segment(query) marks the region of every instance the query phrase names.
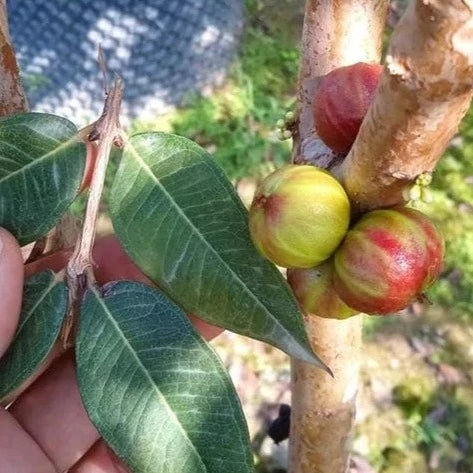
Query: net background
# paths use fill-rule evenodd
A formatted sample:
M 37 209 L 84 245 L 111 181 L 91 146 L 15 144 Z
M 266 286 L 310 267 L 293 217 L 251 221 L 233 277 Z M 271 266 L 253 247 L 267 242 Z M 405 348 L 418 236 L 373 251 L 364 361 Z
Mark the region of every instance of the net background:
M 103 101 L 102 83 L 96 60 L 98 43 L 102 44 L 111 71 L 119 72 L 125 81 L 126 89 L 123 111 L 125 119 L 140 117 L 146 119 L 180 104 L 191 92 L 201 92 L 222 82 L 225 72 L 237 49 L 243 26 L 243 0 L 8 0 L 10 29 L 32 110 L 53 113 L 69 117 L 78 124 L 84 123 L 99 115 Z

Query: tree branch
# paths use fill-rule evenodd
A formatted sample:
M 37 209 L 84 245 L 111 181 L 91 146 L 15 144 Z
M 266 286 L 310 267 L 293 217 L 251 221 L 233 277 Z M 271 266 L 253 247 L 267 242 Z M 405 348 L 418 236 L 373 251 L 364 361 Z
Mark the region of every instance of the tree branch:
M 473 0 L 418 0 L 412 2 L 394 32 L 384 72 L 380 86 L 353 148 L 339 171 L 348 193 L 359 211 L 393 205 L 402 201 L 402 190 L 424 171 L 432 171 L 458 127 L 469 106 L 473 93 Z
M 68 312 L 61 335 L 61 339 L 65 348 L 71 343 L 70 334 L 78 317 L 81 303 L 85 289 L 95 283 L 92 252 L 96 234 L 97 219 L 110 155 L 113 145 L 123 146 L 123 132 L 119 123 L 123 91 L 123 83 L 121 79 L 117 78 L 111 90 L 106 92 L 106 98 L 102 116 L 92 125 L 86 128 L 91 130 L 87 138 L 91 141 L 99 140 L 97 159 L 91 185 L 81 234 L 77 240 L 74 251 L 66 269 L 67 280 L 69 291 Z M 100 62 L 103 62 L 101 48 L 100 50 Z
M 0 0 L 0 116 L 9 115 L 9 114 L 26 112 L 28 107 L 26 97 L 20 80 L 19 71 L 14 51 L 9 33 L 6 6 L 6 0 Z
M 348 466 L 351 435 L 354 420 L 356 395 L 358 387 L 360 353 L 361 349 L 361 315 L 344 321 L 330 320 L 310 316 L 306 320 L 306 327 L 313 347 L 334 372 L 334 379 L 321 370 L 296 360 L 292 360 L 292 372 L 293 386 L 290 443 L 290 473 L 345 473 Z M 309 161 L 327 169 L 342 158 L 327 150 L 314 134 L 312 112 L 312 97 L 320 77 L 335 68 L 359 62 L 379 62 L 388 0 L 354 0 L 343 2 L 332 0 L 307 0 L 303 37 L 303 58 L 299 89 L 300 112 L 299 133 L 296 137 L 294 149 L 295 161 Z

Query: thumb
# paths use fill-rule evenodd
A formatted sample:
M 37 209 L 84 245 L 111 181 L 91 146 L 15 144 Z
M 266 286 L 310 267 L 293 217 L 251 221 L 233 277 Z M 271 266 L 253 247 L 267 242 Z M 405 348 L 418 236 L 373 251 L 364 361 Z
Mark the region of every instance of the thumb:
M 0 228 L 0 357 L 4 354 L 15 333 L 21 308 L 23 285 L 23 264 L 22 257 L 19 245 L 11 234 L 5 230 Z

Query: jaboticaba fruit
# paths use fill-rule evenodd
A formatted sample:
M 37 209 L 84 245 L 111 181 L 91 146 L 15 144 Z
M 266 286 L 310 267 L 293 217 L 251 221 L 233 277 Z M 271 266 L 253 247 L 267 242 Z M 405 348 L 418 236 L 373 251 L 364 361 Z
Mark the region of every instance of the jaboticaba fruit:
M 386 314 L 398 311 L 406 307 L 435 281 L 441 270 L 443 261 L 444 247 L 442 236 L 431 221 L 419 211 L 402 207 L 385 210 L 378 210 L 367 213 L 347 234 L 345 240 L 335 254 L 335 266 L 334 283 L 336 291 L 345 303 L 358 311 L 373 314 Z
M 348 198 L 342 186 L 330 173 L 309 165 L 288 165 L 271 174 L 259 185 L 250 210 L 249 221 L 250 234 L 255 245 L 261 254 L 276 264 L 288 268 L 308 268 L 316 266 L 330 257 L 342 240 L 348 229 L 350 214 L 350 206 Z
M 287 273 L 287 278 L 303 312 L 308 315 L 317 315 L 321 317 L 339 319 L 345 319 L 358 313 L 359 312 L 350 308 L 340 299 L 334 288 L 333 280 L 334 266 L 332 258 L 316 267 L 308 269 L 289 269 Z
M 332 71 L 323 78 L 314 96 L 313 107 L 315 128 L 317 133 L 324 143 L 336 152 L 347 153 L 352 146 L 365 116 L 371 103 L 381 74 L 383 69 L 381 65 L 361 63 L 339 68 Z

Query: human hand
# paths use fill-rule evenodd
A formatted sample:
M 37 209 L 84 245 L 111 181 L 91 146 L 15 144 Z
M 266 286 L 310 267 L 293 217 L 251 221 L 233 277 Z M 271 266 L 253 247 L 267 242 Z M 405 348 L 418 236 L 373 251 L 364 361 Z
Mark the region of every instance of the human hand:
M 71 351 L 64 352 L 58 343 L 47 361 L 35 376 L 31 385 L 6 409 L 0 408 L 0 473 L 55 473 L 67 471 L 71 473 L 120 473 L 129 471 L 100 438 L 99 434 L 89 420 L 81 401 L 75 375 L 74 357 Z M 20 312 L 23 284 L 23 265 L 20 250 L 14 238 L 4 230 L 0 228 L 0 358 L 5 352 L 15 333 Z M 98 241 L 94 249 L 94 259 L 97 265 L 95 273 L 98 283 L 103 284 L 111 280 L 128 279 L 152 284 L 126 256 L 115 237 L 107 237 Z M 71 254 L 71 250 L 65 250 L 39 260 L 24 267 L 25 277 L 47 269 L 58 271 L 65 266 Z M 223 330 L 209 325 L 195 317 L 191 316 L 192 323 L 208 341 L 213 338 Z

